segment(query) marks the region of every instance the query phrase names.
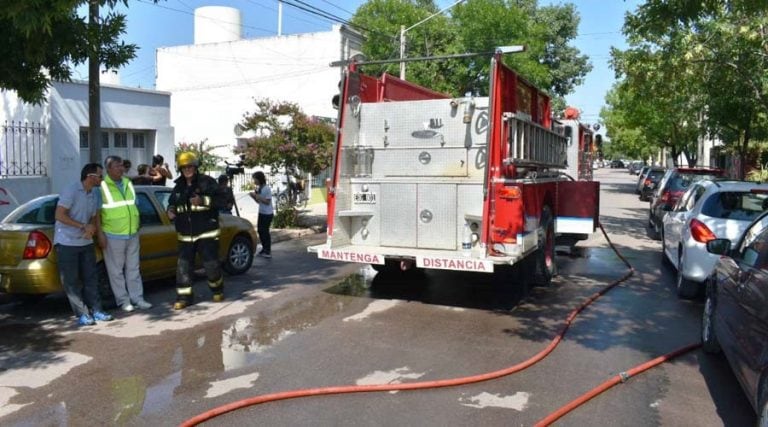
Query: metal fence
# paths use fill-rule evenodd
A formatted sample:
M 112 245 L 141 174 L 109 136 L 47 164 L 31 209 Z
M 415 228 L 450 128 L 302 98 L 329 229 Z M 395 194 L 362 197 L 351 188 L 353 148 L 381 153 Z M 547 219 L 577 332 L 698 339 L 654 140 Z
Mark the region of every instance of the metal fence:
M 45 128 L 41 123 L 14 121 L 5 121 L 2 127 L 2 138 L 0 142 L 0 176 L 47 176 L 47 161 L 46 157 L 47 139 Z

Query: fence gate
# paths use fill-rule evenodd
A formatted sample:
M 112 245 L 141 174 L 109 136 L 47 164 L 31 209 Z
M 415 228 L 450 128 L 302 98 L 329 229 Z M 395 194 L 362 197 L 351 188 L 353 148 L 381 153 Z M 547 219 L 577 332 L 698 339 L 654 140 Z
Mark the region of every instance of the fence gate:
M 16 121 L 5 121 L 2 127 L 2 138 L 0 142 L 0 176 L 47 176 L 47 161 L 46 157 L 47 147 L 47 137 L 45 129 L 41 123 Z

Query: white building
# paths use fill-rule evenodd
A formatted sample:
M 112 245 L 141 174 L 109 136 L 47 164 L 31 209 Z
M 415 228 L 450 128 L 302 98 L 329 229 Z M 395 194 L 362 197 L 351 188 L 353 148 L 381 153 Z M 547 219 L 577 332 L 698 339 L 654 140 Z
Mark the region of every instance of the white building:
M 0 122 L 3 131 L 0 135 L 0 219 L 21 203 L 41 195 L 59 192 L 65 185 L 79 180 L 82 167 L 89 162 L 91 144 L 88 140 L 89 119 L 88 82 L 53 82 L 42 105 L 34 105 L 22 102 L 14 91 L 0 91 Z M 142 163 L 150 163 L 153 154 L 161 154 L 169 164 L 174 164 L 174 131 L 170 124 L 170 93 L 108 85 L 101 85 L 101 96 L 102 158 L 112 154 L 131 160 L 133 168 Z
M 227 7 L 203 7 L 195 10 L 195 44 L 191 45 L 160 48 L 156 51 L 157 61 L 156 88 L 172 93 L 171 123 L 176 131 L 176 142 L 199 142 L 206 139 L 209 146 L 226 146 L 216 154 L 228 157 L 238 138 L 235 128 L 245 114 L 255 110 L 255 99 L 267 98 L 277 102 L 286 101 L 297 103 L 306 114 L 327 117 L 336 117 L 336 111 L 332 108 L 331 99 L 338 91 L 340 69 L 329 64 L 359 53 L 361 36 L 343 26 L 334 26 L 331 31 L 241 40 L 240 11 Z

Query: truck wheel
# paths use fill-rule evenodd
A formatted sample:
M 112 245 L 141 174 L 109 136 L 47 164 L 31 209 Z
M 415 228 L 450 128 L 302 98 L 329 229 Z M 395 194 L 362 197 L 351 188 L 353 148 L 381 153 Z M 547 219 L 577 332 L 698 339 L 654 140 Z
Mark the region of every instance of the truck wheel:
M 117 306 L 113 292 L 110 285 L 109 278 L 104 261 L 100 261 L 97 265 L 98 287 L 101 303 L 103 309 L 111 309 Z
M 556 275 L 555 248 L 554 220 L 549 206 L 545 206 L 542 211 L 543 246 L 538 249 L 535 253 L 534 275 L 533 281 L 535 285 L 546 286 L 550 285 L 553 277 Z

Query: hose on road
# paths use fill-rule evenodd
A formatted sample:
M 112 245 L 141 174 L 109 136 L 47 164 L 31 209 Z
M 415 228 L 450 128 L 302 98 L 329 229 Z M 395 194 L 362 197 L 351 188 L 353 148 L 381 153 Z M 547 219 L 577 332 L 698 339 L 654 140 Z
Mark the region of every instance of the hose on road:
M 194 426 L 223 414 L 247 407 L 264 403 L 304 397 L 338 394 L 393 391 L 419 390 L 472 384 L 502 377 L 521 371 L 537 363 L 551 353 L 562 340 L 566 332 L 577 315 L 589 305 L 619 284 L 627 280 L 634 274 L 635 270 L 622 254 L 616 249 L 602 225 L 598 224 L 610 247 L 628 268 L 628 272 L 623 276 L 589 297 L 568 315 L 562 328 L 544 349 L 528 359 L 512 366 L 499 370 L 465 377 L 400 384 L 346 385 L 294 390 L 260 395 L 232 402 L 206 411 L 183 422 L 182 427 Z M 615 377 L 602 385 L 564 406 L 535 425 L 540 426 L 548 425 L 603 391 L 615 385 Z M 640 365 L 624 374 L 617 375 L 619 382 L 629 377 L 697 347 L 697 345 L 688 346 Z

